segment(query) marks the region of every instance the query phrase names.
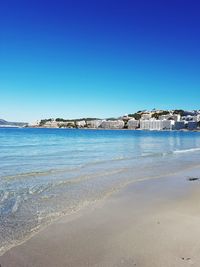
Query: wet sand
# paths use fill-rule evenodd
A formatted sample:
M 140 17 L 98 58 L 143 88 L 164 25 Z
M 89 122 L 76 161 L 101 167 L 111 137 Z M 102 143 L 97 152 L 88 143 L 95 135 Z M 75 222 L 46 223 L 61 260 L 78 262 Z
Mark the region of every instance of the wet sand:
M 118 266 L 159 267 L 200 266 L 200 181 L 188 181 L 186 177 L 193 176 L 200 176 L 200 169 L 193 169 L 176 175 L 153 180 L 149 180 L 130 184 L 119 192 L 114 194 L 106 200 L 95 204 L 76 214 L 64 217 L 46 228 L 23 244 L 13 248 L 0 257 L 0 261 L 1 267 L 53 267 L 57 266 L 62 267 L 107 267 Z

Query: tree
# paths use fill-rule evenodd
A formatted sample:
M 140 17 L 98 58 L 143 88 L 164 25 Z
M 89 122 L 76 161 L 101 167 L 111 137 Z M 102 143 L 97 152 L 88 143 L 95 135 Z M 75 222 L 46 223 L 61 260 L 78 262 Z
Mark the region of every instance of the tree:
M 56 120 L 54 121 L 59 122 L 65 122 L 68 121 L 62 118 L 56 118 Z
M 185 114 L 184 110 L 180 110 L 182 109 L 178 110 L 174 110 L 173 114 L 181 114 L 179 115 L 184 116 L 184 112 Z
M 161 112 L 160 112 L 152 114 L 152 118 L 154 118 L 158 119 L 160 117 L 158 116 L 167 115 L 169 114 L 169 111 L 163 111 Z
M 141 118 L 141 114 L 135 113 L 133 114 L 128 114 L 128 116 L 136 119 L 136 120 L 140 120 Z
M 43 126 L 46 122 L 50 122 L 54 120 L 52 119 L 42 119 L 40 122 L 40 126 Z

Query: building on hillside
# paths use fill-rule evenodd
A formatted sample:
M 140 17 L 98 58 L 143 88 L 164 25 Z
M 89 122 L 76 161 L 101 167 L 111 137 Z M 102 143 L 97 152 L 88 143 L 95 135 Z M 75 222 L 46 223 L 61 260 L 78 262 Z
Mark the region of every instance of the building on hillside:
M 84 120 L 80 120 L 82 121 L 76 121 L 76 126 L 79 128 L 84 128 L 86 125 L 86 121 Z
M 185 122 L 183 121 L 172 121 L 172 129 L 175 130 L 180 130 L 185 128 Z
M 186 115 L 188 116 L 183 116 L 182 119 L 186 121 L 196 121 L 196 116 L 194 115 Z
M 140 123 L 140 129 L 145 130 L 150 130 L 150 120 L 142 120 L 141 118 Z
M 173 117 L 173 120 L 178 122 L 179 121 L 181 120 L 181 115 L 179 114 L 173 114 L 172 119 Z
M 129 117 L 128 114 L 127 114 L 123 115 L 123 116 L 118 119 L 120 120 L 124 120 L 122 121 L 127 122 L 131 119 L 133 118 L 131 117 Z
M 38 120 L 34 122 L 28 123 L 28 127 L 39 127 L 40 125 L 40 121 Z
M 59 128 L 58 121 L 57 123 L 54 119 L 53 121 L 47 121 L 43 126 L 43 127 L 48 128 Z
M 152 116 L 152 114 L 148 113 L 143 113 L 141 116 L 141 120 L 150 120 Z
M 160 115 L 158 119 L 161 120 L 169 120 L 180 121 L 181 118 L 180 114 L 173 114 L 169 113 L 171 114 L 161 115 Z
M 95 128 L 93 129 L 98 128 L 101 126 L 103 120 L 89 120 L 91 121 L 87 121 L 87 127 L 90 128 Z
M 192 116 L 190 115 L 186 117 L 186 121 L 192 121 L 199 122 L 200 120 L 200 114 L 198 113 Z
M 125 124 L 124 123 L 122 120 L 104 120 L 103 122 L 102 120 L 101 127 L 101 128 L 106 129 L 123 129 Z
M 173 115 L 171 114 L 167 114 L 165 115 L 161 115 L 157 118 L 160 120 L 166 120 L 173 119 Z
M 140 120 L 140 129 L 145 130 L 171 130 L 171 121 L 169 120 Z
M 198 125 L 196 121 L 188 121 L 187 125 L 186 123 L 188 130 L 196 130 Z
M 127 124 L 128 125 L 128 129 L 135 129 L 139 128 L 139 120 L 136 120 L 133 118 L 129 120 Z

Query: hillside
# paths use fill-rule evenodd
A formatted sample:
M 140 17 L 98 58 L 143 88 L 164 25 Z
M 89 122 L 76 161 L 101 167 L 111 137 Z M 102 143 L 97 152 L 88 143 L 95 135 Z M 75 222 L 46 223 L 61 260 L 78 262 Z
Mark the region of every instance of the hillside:
M 0 120 L 0 125 L 1 127 L 5 126 L 6 127 L 11 126 L 22 127 L 27 125 L 27 123 L 21 122 L 9 122 L 5 120 L 1 119 Z

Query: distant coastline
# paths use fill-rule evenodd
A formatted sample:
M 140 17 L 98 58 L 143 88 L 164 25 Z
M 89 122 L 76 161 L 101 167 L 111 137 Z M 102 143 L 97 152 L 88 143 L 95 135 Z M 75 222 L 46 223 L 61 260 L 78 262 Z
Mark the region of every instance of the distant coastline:
M 200 110 L 196 110 L 188 111 L 180 109 L 178 110 L 158 110 L 154 109 L 152 110 L 146 110 L 138 111 L 132 114 L 126 114 L 122 116 L 103 119 L 90 117 L 90 118 L 69 119 L 59 118 L 40 119 L 35 122 L 31 123 L 21 122 L 9 122 L 5 120 L 0 119 L 0 127 L 21 128 L 21 127 L 38 128 L 57 128 L 80 129 L 108 129 L 118 130 L 116 129 L 125 130 L 178 130 L 182 131 L 186 130 L 195 131 L 200 131 Z
M 94 129 L 114 129 L 145 130 L 189 130 L 191 131 L 200 129 L 200 110 L 187 111 L 183 110 L 156 110 L 155 109 L 148 111 L 149 110 L 138 111 L 132 114 L 126 114 L 122 116 L 115 118 L 105 118 L 107 119 L 91 118 L 70 119 L 58 118 L 54 119 L 52 118 L 39 120 L 36 122 L 28 125 L 27 127 L 44 128 L 61 128 Z
M 16 128 L 20 127 L 24 127 L 28 126 L 28 123 L 26 122 L 11 122 L 1 119 L 0 120 L 0 127 L 8 127 L 12 128 L 10 127 L 14 128 L 12 127 Z

